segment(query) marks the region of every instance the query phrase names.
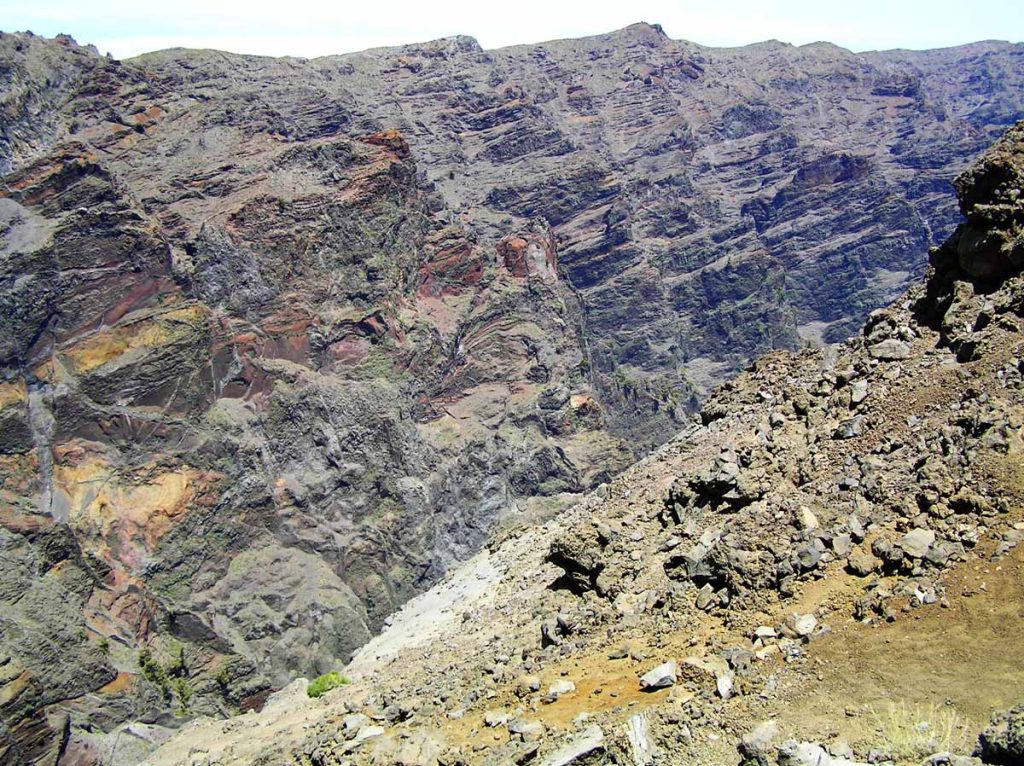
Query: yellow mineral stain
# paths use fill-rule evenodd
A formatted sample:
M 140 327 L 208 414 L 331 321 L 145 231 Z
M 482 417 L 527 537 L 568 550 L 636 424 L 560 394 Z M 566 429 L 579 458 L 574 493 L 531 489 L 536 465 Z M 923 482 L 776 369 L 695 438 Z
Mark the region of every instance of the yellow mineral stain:
M 154 466 L 133 476 L 121 477 L 102 456 L 88 456 L 74 464 L 56 466 L 54 470 L 55 483 L 67 498 L 70 508 L 70 522 L 76 528 L 107 538 L 113 533 L 123 544 L 139 540 L 149 549 L 187 513 L 195 494 L 195 474 L 188 468 L 161 471 Z
M 18 405 L 27 401 L 27 391 L 24 381 L 19 380 L 12 383 L 0 383 L 0 410 L 9 407 Z
M 204 310 L 199 305 L 191 305 L 142 319 L 128 320 L 112 328 L 100 331 L 79 340 L 62 352 L 75 374 L 85 374 L 135 351 L 167 345 L 188 338 L 205 318 Z
M 100 694 L 116 694 L 130 688 L 134 683 L 136 676 L 132 674 L 121 670 L 113 680 L 99 689 Z
M 0 687 L 0 706 L 5 706 L 20 695 L 29 685 L 29 675 L 27 671 L 22 673 L 17 677 Z

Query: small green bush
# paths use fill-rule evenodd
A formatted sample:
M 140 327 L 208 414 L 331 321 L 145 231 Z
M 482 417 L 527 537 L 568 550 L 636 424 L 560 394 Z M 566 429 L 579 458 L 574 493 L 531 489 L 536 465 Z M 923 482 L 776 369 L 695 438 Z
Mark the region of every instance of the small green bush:
M 307 690 L 308 697 L 317 698 L 332 689 L 350 683 L 349 679 L 335 671 L 331 671 L 317 678 L 308 685 Z

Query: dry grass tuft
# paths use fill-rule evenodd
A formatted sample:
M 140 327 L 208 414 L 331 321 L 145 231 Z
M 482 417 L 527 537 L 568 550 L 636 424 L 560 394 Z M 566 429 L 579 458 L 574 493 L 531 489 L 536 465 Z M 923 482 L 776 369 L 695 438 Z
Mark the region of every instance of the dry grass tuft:
M 948 706 L 912 704 L 901 701 L 888 703 L 884 708 L 870 708 L 870 720 L 878 738 L 872 747 L 885 752 L 898 764 L 918 764 L 930 755 L 940 752 L 951 752 L 955 754 L 968 754 L 973 747 L 974 734 L 978 730 L 971 722 L 960 716 L 954 708 Z

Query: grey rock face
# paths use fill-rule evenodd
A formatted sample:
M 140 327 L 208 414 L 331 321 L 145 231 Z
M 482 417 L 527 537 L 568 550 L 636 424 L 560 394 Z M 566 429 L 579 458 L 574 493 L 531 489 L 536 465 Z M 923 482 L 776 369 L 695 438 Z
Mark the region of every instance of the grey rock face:
M 1008 710 L 1000 712 L 994 715 L 988 726 L 979 736 L 978 743 L 974 753 L 985 763 L 1012 766 L 1024 762 L 1024 705 L 1018 705 Z
M 608 36 L 486 52 L 466 37 L 305 62 L 176 50 L 115 63 L 65 38 L 0 35 L 5 113 L 0 129 L 0 317 L 0 455 L 4 541 L 11 563 L 0 572 L 5 611 L 18 624 L 3 639 L 8 669 L 25 668 L 26 696 L 2 712 L 9 731 L 0 757 L 30 762 L 45 757 L 80 719 L 45 721 L 39 710 L 124 679 L 84 713 L 109 734 L 131 714 L 172 726 L 192 715 L 259 705 L 271 687 L 336 665 L 399 604 L 478 548 L 514 508 L 543 517 L 666 438 L 712 386 L 760 350 L 846 335 L 869 309 L 896 295 L 925 264 L 917 255 L 953 218 L 942 183 L 1021 109 L 1019 47 L 988 44 L 934 52 L 855 55 L 827 45 L 716 50 L 670 40 L 654 27 L 638 25 Z M 763 477 L 735 455 L 687 487 L 697 507 L 742 513 L 764 499 Z M 762 576 L 756 553 L 725 540 L 693 562 L 709 610 L 728 604 L 737 582 Z M 973 229 L 963 231 L 954 260 L 982 279 L 1018 262 L 1012 239 L 975 237 L 994 211 L 968 203 Z M 603 556 L 566 548 L 569 587 L 604 593 L 615 586 Z M 988 310 L 948 318 L 947 336 L 968 355 L 977 353 Z M 809 556 L 772 567 L 820 567 L 824 548 L 807 540 Z M 54 664 L 32 635 L 53 639 L 66 663 Z M 895 70 L 914 87 L 881 87 Z M 68 533 L 75 544 L 62 553 L 51 536 Z M 57 560 L 62 577 L 43 578 Z M 280 582 L 259 567 L 279 566 Z M 422 741 L 409 758 L 433 751 Z M 85 603 L 102 619 L 87 623 Z M 986 438 L 1007 440 L 999 425 Z M 41 629 L 29 617 L 46 610 Z

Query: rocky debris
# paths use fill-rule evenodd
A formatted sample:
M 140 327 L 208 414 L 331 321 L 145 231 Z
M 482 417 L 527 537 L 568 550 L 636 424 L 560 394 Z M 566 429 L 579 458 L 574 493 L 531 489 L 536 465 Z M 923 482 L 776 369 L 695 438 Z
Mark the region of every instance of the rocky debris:
M 1010 766 L 1024 762 L 1024 703 L 994 714 L 988 725 L 978 738 L 978 742 L 973 754 L 981 759 L 983 763 Z

